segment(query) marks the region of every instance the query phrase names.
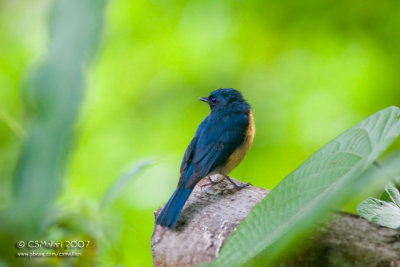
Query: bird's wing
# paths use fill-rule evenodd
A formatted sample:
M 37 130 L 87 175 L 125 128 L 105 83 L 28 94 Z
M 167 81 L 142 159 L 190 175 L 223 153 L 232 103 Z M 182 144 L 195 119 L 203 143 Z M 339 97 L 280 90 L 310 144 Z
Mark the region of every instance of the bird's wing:
M 193 149 L 191 157 L 191 161 L 188 166 L 188 170 L 185 176 L 185 183 L 186 187 L 192 187 L 202 178 L 209 174 L 215 167 L 223 165 L 236 148 L 240 146 L 244 141 L 249 122 L 248 116 L 244 114 L 226 118 L 218 118 L 218 120 L 211 119 L 205 122 L 203 126 L 203 131 L 199 132 L 196 143 Z
M 198 135 L 196 134 L 190 143 L 186 150 L 183 158 L 182 161 L 180 169 L 180 179 L 178 185 L 179 187 L 184 181 L 184 177 L 185 177 L 190 164 L 192 163 L 192 161 L 193 151 L 196 145 L 198 139 Z

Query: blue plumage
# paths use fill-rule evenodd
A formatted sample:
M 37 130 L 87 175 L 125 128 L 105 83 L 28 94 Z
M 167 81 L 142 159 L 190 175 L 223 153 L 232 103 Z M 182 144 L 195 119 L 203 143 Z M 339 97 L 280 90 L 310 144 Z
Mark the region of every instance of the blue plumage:
M 195 185 L 203 178 L 212 172 L 223 169 L 233 152 L 241 146 L 245 142 L 247 130 L 249 129 L 249 123 L 250 105 L 243 98 L 239 91 L 232 89 L 217 89 L 207 98 L 200 99 L 210 104 L 211 113 L 205 118 L 199 126 L 193 139 L 189 145 L 182 160 L 180 173 L 181 175 L 177 188 L 168 202 L 158 217 L 156 223 L 163 226 L 174 228 L 184 205 L 191 193 Z
M 186 188 L 183 186 L 177 188 L 170 199 L 165 206 L 161 213 L 157 219 L 157 224 L 159 224 L 163 226 L 167 226 L 171 228 L 174 228 L 176 224 L 183 207 L 186 201 L 190 195 L 193 189 L 194 188 Z

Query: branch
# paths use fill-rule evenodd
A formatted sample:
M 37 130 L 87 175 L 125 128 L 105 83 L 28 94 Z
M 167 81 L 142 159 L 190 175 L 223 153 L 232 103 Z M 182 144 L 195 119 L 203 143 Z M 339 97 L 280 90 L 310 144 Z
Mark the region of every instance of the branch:
M 155 266 L 192 266 L 209 263 L 215 259 L 225 242 L 254 206 L 268 194 L 268 190 L 252 186 L 247 187 L 239 191 L 235 190 L 230 183 L 225 180 L 217 185 L 201 189 L 201 185 L 206 184 L 209 180 L 203 179 L 196 187 L 186 204 L 175 230 L 171 230 L 165 227 L 155 226 L 152 241 L 152 253 Z M 316 233 L 309 238 L 310 246 L 297 254 L 286 264 L 297 266 L 325 266 L 349 263 L 357 265 L 380 266 L 400 266 L 400 232 L 371 223 L 357 216 L 348 214 L 335 215 L 334 221 L 328 224 L 322 225 Z M 154 213 L 157 218 L 161 208 Z

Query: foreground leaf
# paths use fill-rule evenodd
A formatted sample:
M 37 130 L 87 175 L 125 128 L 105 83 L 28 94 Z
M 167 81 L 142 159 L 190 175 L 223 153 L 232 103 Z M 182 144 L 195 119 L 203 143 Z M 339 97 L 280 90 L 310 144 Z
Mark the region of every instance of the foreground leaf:
M 247 217 L 226 243 L 215 262 L 214 266 L 241 266 L 262 252 L 267 251 L 268 257 L 266 261 L 271 261 L 276 253 L 283 250 L 296 239 L 302 231 L 310 229 L 314 223 L 322 218 L 333 205 L 350 198 L 352 194 L 345 188 L 350 188 L 373 161 L 400 135 L 400 109 L 396 107 L 390 107 L 376 113 L 339 136 L 313 155 L 287 177 L 251 211 Z M 275 254 L 271 253 L 271 249 L 279 240 L 279 248 L 274 248 Z

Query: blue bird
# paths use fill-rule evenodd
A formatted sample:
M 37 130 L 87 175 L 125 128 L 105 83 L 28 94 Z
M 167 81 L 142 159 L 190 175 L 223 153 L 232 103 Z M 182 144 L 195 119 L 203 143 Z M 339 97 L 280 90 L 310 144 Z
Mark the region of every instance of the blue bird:
M 235 89 L 227 88 L 222 88 L 213 92 L 207 97 L 200 98 L 200 100 L 208 103 L 211 110 L 210 114 L 202 121 L 197 130 L 193 139 L 187 148 L 182 161 L 180 169 L 180 179 L 177 188 L 169 200 L 156 220 L 156 224 L 172 228 L 176 226 L 180 214 L 187 200 L 195 186 L 202 178 L 215 174 L 219 174 L 224 176 L 238 188 L 244 187 L 235 184 L 228 175 L 241 161 L 246 155 L 252 144 L 255 133 L 255 128 L 254 121 L 250 105 L 244 100 L 241 93 Z

